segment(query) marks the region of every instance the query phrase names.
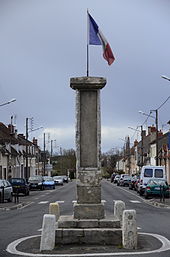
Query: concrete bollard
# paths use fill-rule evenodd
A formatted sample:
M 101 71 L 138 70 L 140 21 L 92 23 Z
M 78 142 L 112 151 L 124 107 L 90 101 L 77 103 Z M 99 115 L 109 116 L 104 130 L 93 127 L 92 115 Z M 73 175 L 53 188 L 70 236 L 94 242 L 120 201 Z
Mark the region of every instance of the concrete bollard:
M 123 212 L 125 209 L 125 203 L 124 202 L 120 200 L 116 200 L 115 202 L 114 200 L 114 216 L 116 216 L 120 221 L 121 226 L 122 224 L 122 220 Z
M 58 203 L 50 203 L 49 206 L 49 214 L 55 215 L 56 216 L 56 220 L 57 222 L 60 216 L 60 212 L 59 205 Z
M 136 211 L 134 210 L 124 210 L 123 214 L 122 225 L 122 240 L 123 248 L 128 249 L 137 249 L 137 232 L 136 215 Z
M 46 213 L 43 217 L 43 221 L 42 230 L 40 246 L 40 251 L 47 250 L 53 250 L 55 246 L 55 227 L 56 219 L 55 215 L 47 214 Z

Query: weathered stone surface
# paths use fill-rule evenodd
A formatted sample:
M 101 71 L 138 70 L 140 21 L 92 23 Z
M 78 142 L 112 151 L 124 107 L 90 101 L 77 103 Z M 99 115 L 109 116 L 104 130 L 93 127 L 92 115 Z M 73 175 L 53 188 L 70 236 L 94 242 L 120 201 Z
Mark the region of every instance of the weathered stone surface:
M 72 229 L 61 229 L 63 228 L 56 230 L 56 243 L 68 244 L 72 243 L 73 244 L 91 244 L 110 245 L 117 245 L 115 246 L 121 245 L 122 239 L 122 233 L 121 229 L 98 228 L 94 228 L 86 229 L 88 228 Z
M 82 89 L 89 89 L 87 90 L 96 89 L 101 89 L 105 86 L 106 82 L 106 79 L 102 77 L 77 77 L 75 78 L 71 78 L 70 81 L 70 86 L 71 88 L 76 90 L 77 89 L 81 90 Z
M 40 251 L 47 250 L 53 250 L 55 245 L 55 230 L 56 216 L 54 215 L 49 214 L 45 214 L 43 218 L 42 232 L 41 237 L 40 247 Z
M 114 216 L 118 218 L 119 219 L 121 224 L 122 224 L 122 220 L 123 212 L 125 209 L 125 203 L 124 202 L 120 200 L 116 200 L 115 202 L 114 200 Z
M 81 204 L 82 203 L 89 204 L 87 203 L 92 204 L 97 204 L 101 203 L 101 186 L 81 186 L 77 185 L 77 203 Z
M 60 211 L 59 204 L 57 203 L 50 203 L 49 206 L 49 214 L 51 214 L 55 215 L 56 219 L 56 221 L 59 219 L 60 215 Z
M 74 206 L 74 218 L 77 219 L 103 219 L 105 217 L 104 206 L 102 203 L 98 204 L 79 204 L 75 203 Z
M 124 248 L 127 249 L 137 249 L 137 232 L 136 215 L 136 211 L 134 210 L 124 210 L 123 214 L 122 225 L 122 243 Z
M 81 220 L 73 218 L 73 216 L 60 216 L 59 220 L 58 221 L 58 228 L 120 228 L 120 222 L 116 217 L 112 216 L 111 218 L 99 219 L 81 219 Z
M 78 172 L 77 185 L 82 186 L 99 186 L 101 182 L 102 179 L 101 174 L 101 170 L 96 168 L 80 168 Z

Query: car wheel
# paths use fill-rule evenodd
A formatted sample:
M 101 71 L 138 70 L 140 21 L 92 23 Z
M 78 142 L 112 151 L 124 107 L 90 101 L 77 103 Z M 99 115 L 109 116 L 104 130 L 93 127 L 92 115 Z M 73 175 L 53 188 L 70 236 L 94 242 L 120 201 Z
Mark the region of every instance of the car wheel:
M 144 194 L 145 199 L 148 199 L 149 197 L 146 191 Z
M 12 202 L 12 193 L 9 199 L 7 199 L 8 202 Z
M 142 196 L 143 194 L 143 192 L 141 191 L 139 191 L 139 195 Z
M 53 189 L 55 189 L 55 186 L 53 186 Z
M 27 195 L 29 195 L 29 191 L 28 190 Z

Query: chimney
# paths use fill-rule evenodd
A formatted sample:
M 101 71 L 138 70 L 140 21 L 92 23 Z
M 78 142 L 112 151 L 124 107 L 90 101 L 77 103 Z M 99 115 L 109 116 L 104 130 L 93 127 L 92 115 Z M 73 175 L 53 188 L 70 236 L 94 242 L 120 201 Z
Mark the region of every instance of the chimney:
M 142 130 L 141 136 L 144 137 L 146 137 L 146 130 Z
M 18 134 L 18 136 L 24 139 L 25 139 L 25 138 L 24 134 Z
M 158 131 L 158 137 L 159 137 L 163 136 L 163 132 L 161 131 L 162 130 Z
M 136 139 L 134 142 L 134 146 L 135 148 L 138 144 L 138 141 Z
M 14 131 L 14 127 L 11 123 L 10 125 L 9 123 L 8 128 L 10 134 L 14 134 L 15 132 Z
M 148 135 L 152 134 L 152 133 L 156 132 L 156 128 L 153 124 L 152 126 L 148 127 Z
M 36 146 L 38 146 L 38 141 L 34 136 L 33 140 L 33 144 Z

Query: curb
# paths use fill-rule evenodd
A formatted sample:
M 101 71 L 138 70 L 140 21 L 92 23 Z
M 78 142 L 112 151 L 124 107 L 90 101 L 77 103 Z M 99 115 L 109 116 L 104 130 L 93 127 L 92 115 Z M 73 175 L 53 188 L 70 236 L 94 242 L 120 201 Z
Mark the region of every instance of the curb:
M 0 207 L 0 211 L 6 211 L 13 210 L 21 208 L 26 205 L 30 204 L 30 202 L 26 202 L 24 203 L 25 202 L 14 205 L 10 207 L 9 206 L 7 207 Z
M 164 203 L 155 201 L 151 199 L 152 200 L 146 201 L 145 202 L 157 207 L 170 209 L 170 206 L 165 204 Z

